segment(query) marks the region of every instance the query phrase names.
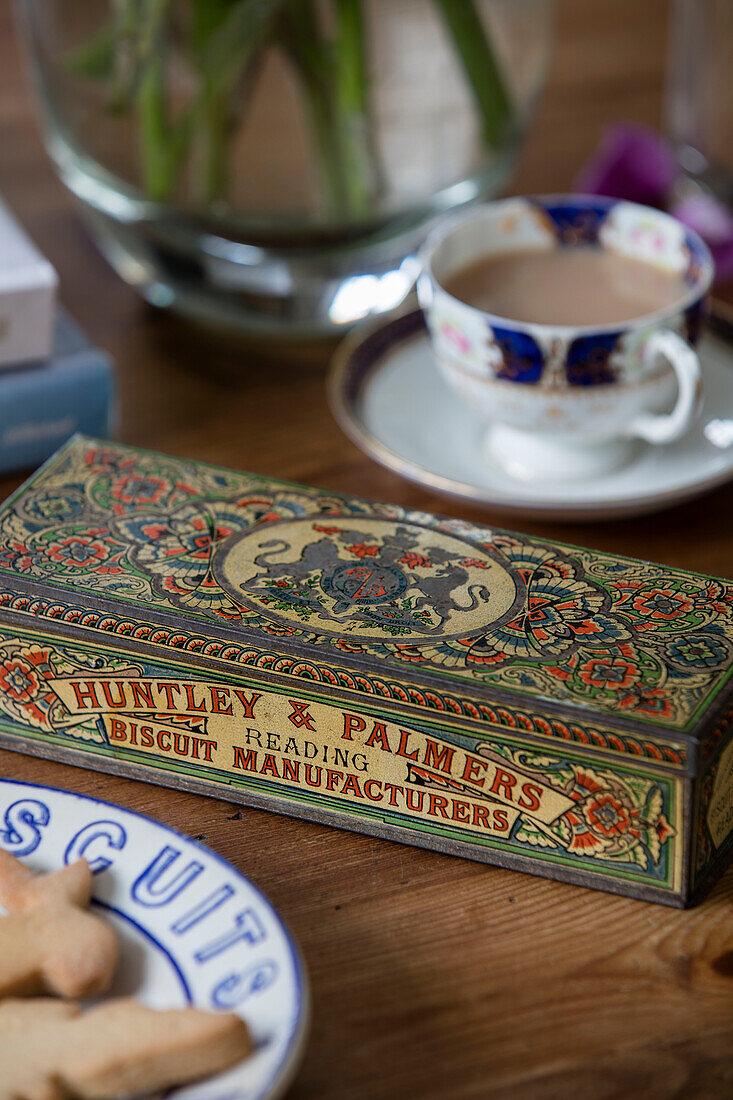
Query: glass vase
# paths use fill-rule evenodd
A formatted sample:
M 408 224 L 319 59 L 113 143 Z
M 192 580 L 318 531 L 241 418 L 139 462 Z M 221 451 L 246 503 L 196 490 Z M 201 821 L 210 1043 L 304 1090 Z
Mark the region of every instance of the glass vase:
M 549 46 L 550 0 L 73 0 L 18 0 L 33 63 L 47 147 L 65 184 L 79 198 L 98 244 L 115 269 L 153 304 L 177 309 L 200 321 L 254 334 L 298 338 L 333 334 L 368 315 L 393 309 L 411 288 L 415 273 L 414 252 L 436 215 L 501 191 L 507 183 L 544 76 Z

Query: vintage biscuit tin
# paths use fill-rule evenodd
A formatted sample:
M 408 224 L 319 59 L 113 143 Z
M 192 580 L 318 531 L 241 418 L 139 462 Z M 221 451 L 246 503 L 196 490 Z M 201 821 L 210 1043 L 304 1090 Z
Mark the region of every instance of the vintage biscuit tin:
M 0 510 L 0 743 L 9 748 L 209 794 L 438 850 L 668 904 L 687 905 L 701 894 L 731 854 L 733 771 L 731 672 L 733 668 L 733 583 L 692 573 L 98 441 L 76 436 L 30 479 Z

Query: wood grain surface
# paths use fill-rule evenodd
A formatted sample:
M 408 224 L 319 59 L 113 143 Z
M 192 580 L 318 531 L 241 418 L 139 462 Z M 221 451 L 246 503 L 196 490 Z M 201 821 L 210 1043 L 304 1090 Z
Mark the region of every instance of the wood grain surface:
M 153 786 L 0 751 L 0 774 L 102 796 L 198 836 L 251 877 L 277 905 L 302 946 L 313 988 L 313 1025 L 304 1064 L 291 1093 L 293 1100 L 396 1100 L 400 1098 L 505 1098 L 515 1100 L 733 1097 L 733 868 L 699 908 L 682 912 L 560 884 Z M 501 525 L 501 516 L 449 502 L 408 484 L 361 455 L 336 428 L 324 403 L 323 374 L 329 348 L 281 351 L 221 343 L 145 306 L 108 268 L 90 241 L 70 199 L 56 179 L 41 148 L 7 0 L 0 1 L 0 190 L 60 272 L 62 301 L 95 341 L 112 353 L 119 367 L 122 441 L 223 464 Z M 660 125 L 668 0 L 560 0 L 550 83 L 515 182 L 516 191 L 566 189 L 608 119 L 623 117 Z M 698 501 L 647 519 L 572 527 L 546 522 L 522 522 L 523 531 L 723 575 L 733 575 L 733 484 Z M 20 480 L 0 481 L 2 497 Z

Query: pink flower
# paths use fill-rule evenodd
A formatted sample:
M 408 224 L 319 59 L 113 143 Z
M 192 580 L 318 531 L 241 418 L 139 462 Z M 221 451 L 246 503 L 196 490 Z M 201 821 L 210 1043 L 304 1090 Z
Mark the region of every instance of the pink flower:
M 667 141 L 653 130 L 640 125 L 619 123 L 607 128 L 596 151 L 580 172 L 573 187 L 576 192 L 601 195 L 654 206 L 662 205 L 678 174 L 678 167 L 673 153 Z
M 463 333 L 450 323 L 444 323 L 442 327 L 442 334 L 446 340 L 455 346 L 461 353 L 466 353 L 471 349 L 471 344 L 468 338 Z

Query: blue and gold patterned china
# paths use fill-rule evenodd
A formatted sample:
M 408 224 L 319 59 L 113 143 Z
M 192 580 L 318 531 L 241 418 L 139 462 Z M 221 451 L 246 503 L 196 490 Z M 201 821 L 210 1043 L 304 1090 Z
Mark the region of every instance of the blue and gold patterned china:
M 431 233 L 422 250 L 418 293 L 430 331 L 434 355 L 443 376 L 473 410 L 478 410 L 489 427 L 484 440 L 484 456 L 519 478 L 551 480 L 597 476 L 626 464 L 634 454 L 636 439 L 655 444 L 673 443 L 688 431 L 699 411 L 702 383 L 699 361 L 694 349 L 703 325 L 706 300 L 714 270 L 711 256 L 700 238 L 669 215 L 637 204 L 594 197 L 560 196 L 545 198 L 513 198 L 484 205 L 446 220 Z M 567 249 L 580 247 L 609 251 L 679 277 L 681 293 L 671 305 L 613 324 L 552 324 L 513 320 L 487 312 L 454 297 L 444 288 L 456 272 L 483 259 L 514 252 Z

